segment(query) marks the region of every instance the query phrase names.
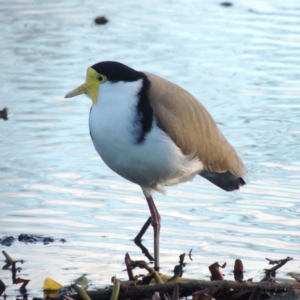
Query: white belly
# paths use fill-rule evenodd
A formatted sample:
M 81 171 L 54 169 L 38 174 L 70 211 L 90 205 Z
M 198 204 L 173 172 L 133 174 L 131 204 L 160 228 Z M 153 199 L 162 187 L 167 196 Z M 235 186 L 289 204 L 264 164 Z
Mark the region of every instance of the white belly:
M 122 107 L 115 110 L 109 107 L 103 108 L 95 106 L 91 109 L 89 125 L 91 134 L 95 148 L 103 160 L 110 168 L 121 176 L 139 185 L 145 189 L 152 190 L 150 189 L 159 190 L 159 186 L 170 185 L 185 181 L 190 180 L 203 169 L 203 164 L 198 160 L 182 154 L 180 150 L 172 141 L 169 136 L 153 124 L 151 131 L 147 134 L 144 142 L 140 144 L 135 143 L 134 134 L 133 117 L 125 113 Z

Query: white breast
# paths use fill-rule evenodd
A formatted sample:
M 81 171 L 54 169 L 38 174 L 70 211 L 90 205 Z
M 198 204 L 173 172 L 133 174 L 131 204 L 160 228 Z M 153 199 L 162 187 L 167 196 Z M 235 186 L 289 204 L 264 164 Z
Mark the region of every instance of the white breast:
M 89 126 L 94 145 L 97 151 L 105 163 L 114 171 L 123 177 L 139 185 L 145 190 L 159 190 L 160 186 L 170 185 L 189 180 L 203 169 L 203 165 L 199 160 L 183 155 L 181 151 L 173 142 L 166 133 L 159 129 L 154 121 L 151 131 L 147 134 L 144 142 L 140 144 L 136 144 L 134 132 L 137 125 L 134 121 L 136 117 L 137 94 L 141 87 L 143 81 L 139 81 L 126 83 L 125 82 L 111 83 L 107 82 L 102 85 L 100 89 L 97 104 L 92 107 L 90 114 Z

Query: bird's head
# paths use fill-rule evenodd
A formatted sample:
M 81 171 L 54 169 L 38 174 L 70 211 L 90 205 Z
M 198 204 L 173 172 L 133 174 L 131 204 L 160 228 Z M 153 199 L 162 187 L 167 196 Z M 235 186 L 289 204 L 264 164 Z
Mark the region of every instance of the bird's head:
M 64 98 L 70 98 L 79 95 L 84 94 L 88 94 L 91 98 L 94 105 L 97 103 L 100 86 L 107 82 L 114 83 L 122 81 L 125 82 L 133 82 L 143 78 L 144 74 L 133 69 L 123 64 L 117 62 L 111 61 L 106 61 L 95 64 L 87 69 L 86 78 L 85 82 L 81 85 L 67 94 Z

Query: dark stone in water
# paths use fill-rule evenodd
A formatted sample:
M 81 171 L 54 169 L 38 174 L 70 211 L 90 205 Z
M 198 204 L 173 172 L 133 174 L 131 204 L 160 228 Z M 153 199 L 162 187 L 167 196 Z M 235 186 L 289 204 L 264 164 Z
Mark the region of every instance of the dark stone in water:
M 4 281 L 0 280 L 0 295 L 1 297 L 6 288 L 6 285 L 2 282 Z M 4 294 L 3 297 L 4 295 L 4 300 L 6 298 Z
M 2 118 L 4 120 L 8 120 L 8 109 L 6 108 L 2 109 L 4 110 L 0 110 L 0 118 Z
M 31 234 L 20 234 L 17 238 L 17 240 L 26 244 L 31 243 L 29 244 L 38 243 L 42 243 L 45 245 L 58 241 L 65 244 L 66 240 L 62 238 L 60 239 L 55 239 L 51 237 L 45 237 L 37 235 Z M 16 240 L 14 237 L 10 236 L 5 236 L 2 238 L 0 238 L 0 245 L 7 246 L 11 246 L 14 242 Z
M 39 241 L 39 238 L 35 235 L 24 234 L 20 234 L 18 237 L 18 241 L 20 241 L 26 243 L 35 243 Z
M 233 6 L 233 3 L 229 2 L 223 2 L 219 4 L 224 7 L 229 7 Z
M 12 244 L 15 240 L 15 238 L 11 236 L 5 236 L 2 238 L 0 238 L 0 244 L 4 246 L 11 246 Z
M 107 23 L 108 21 L 108 19 L 104 16 L 99 16 L 94 19 L 95 24 L 99 25 L 103 25 Z
M 43 243 L 46 245 L 50 243 L 54 242 L 54 239 L 50 237 L 46 237 L 43 239 Z

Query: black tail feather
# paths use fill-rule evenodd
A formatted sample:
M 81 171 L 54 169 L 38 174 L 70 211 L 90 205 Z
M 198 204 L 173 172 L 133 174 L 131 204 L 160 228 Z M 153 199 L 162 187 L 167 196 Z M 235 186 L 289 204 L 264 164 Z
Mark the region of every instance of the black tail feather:
M 213 172 L 205 170 L 198 174 L 203 177 L 222 189 L 226 191 L 233 191 L 239 189 L 239 187 L 244 185 L 246 184 L 244 180 L 240 177 L 241 178 L 235 176 L 229 172 L 221 173 Z

